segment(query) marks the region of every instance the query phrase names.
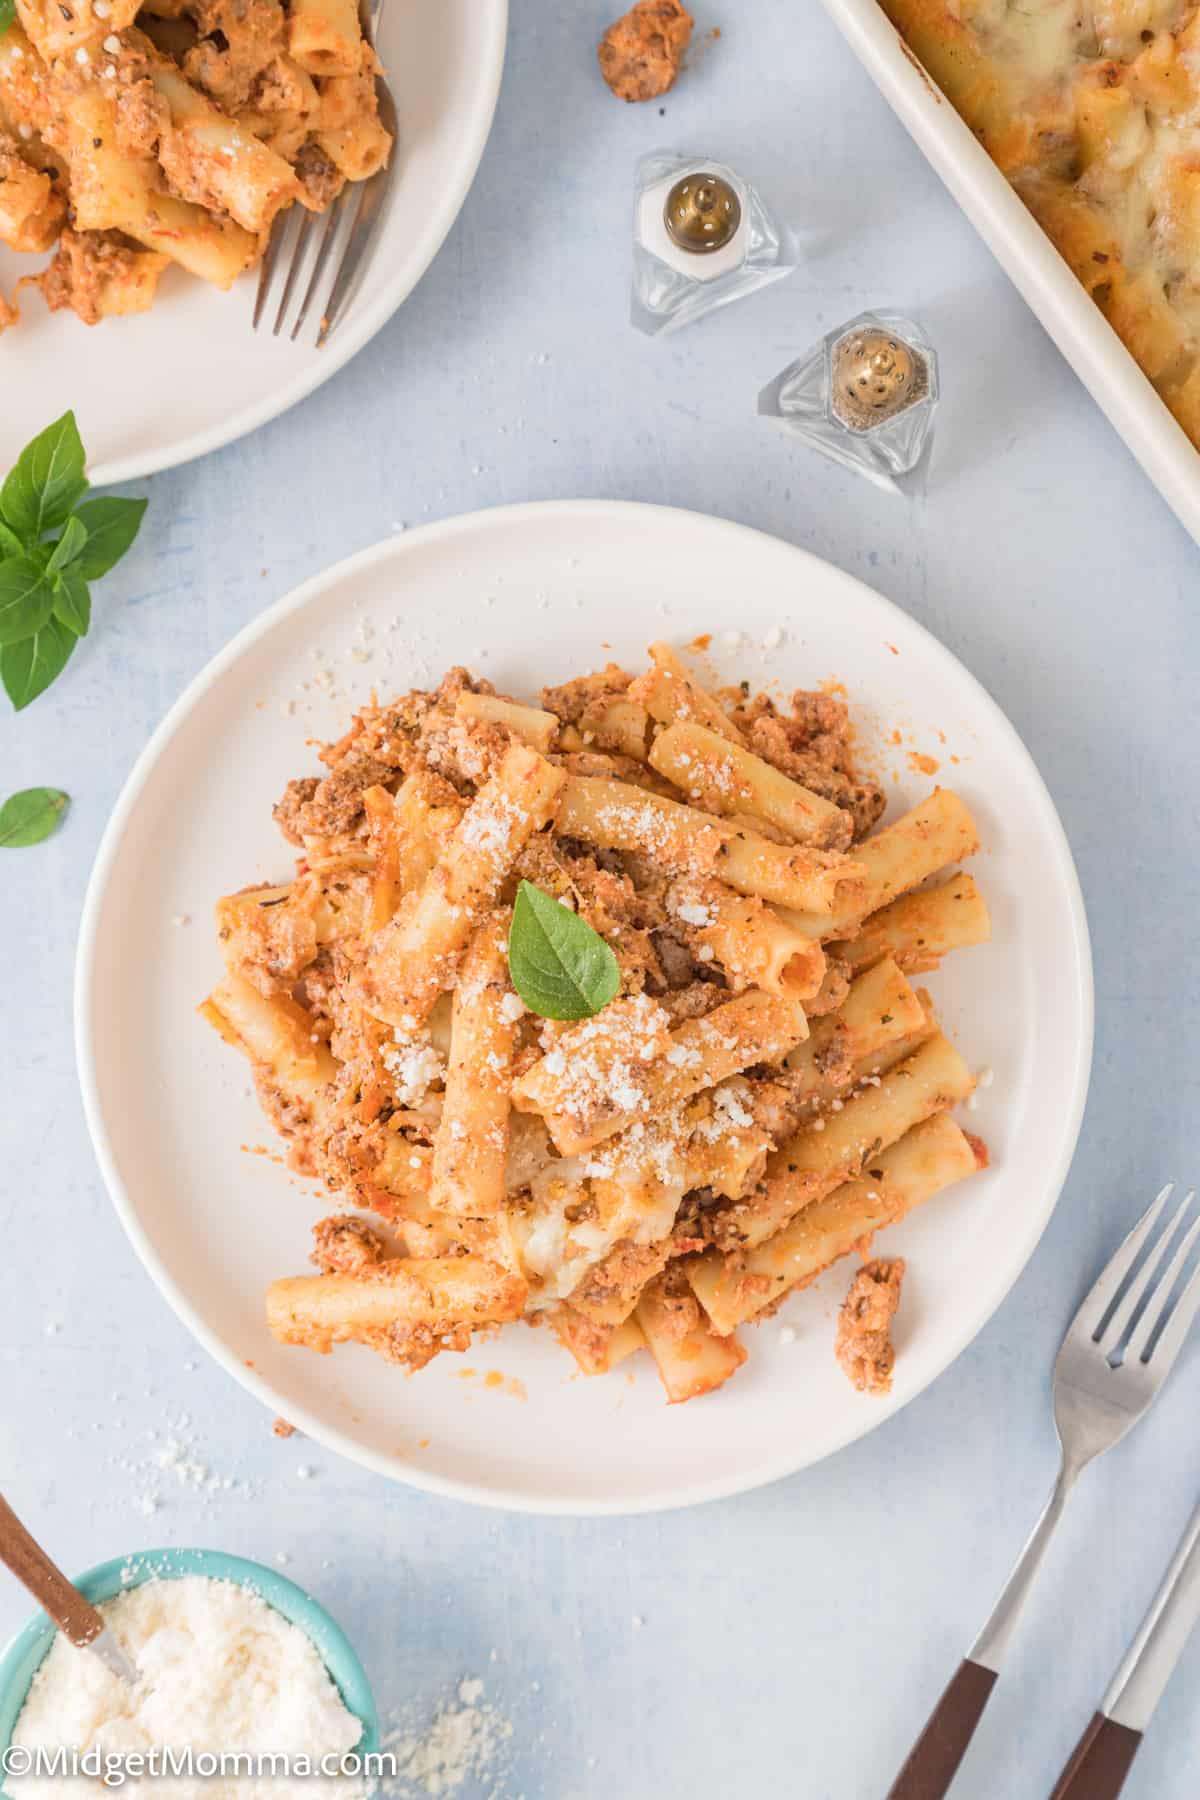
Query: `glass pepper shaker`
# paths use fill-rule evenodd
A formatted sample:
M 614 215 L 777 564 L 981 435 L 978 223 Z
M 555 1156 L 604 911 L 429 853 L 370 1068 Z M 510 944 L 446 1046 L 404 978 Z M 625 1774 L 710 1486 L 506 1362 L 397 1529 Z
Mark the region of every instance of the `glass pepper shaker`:
M 868 312 L 857 316 L 830 333 L 773 379 L 759 396 L 759 413 L 771 416 L 818 451 L 891 491 L 897 491 L 896 479 L 915 470 L 929 446 L 939 394 L 937 354 L 915 321 L 892 312 Z

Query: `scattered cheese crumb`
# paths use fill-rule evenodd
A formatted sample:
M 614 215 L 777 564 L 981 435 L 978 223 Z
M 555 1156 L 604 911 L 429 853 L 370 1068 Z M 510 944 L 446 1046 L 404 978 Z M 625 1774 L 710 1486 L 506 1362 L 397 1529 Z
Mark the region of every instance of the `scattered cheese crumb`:
M 768 629 L 762 640 L 762 647 L 766 650 L 778 649 L 783 643 L 785 636 L 784 630 L 781 626 L 777 625 Z
M 384 1747 L 396 1757 L 397 1776 L 384 1782 L 384 1794 L 398 1798 L 417 1789 L 435 1800 L 458 1791 L 470 1778 L 482 1783 L 491 1775 L 505 1743 L 513 1736 L 513 1726 L 485 1696 L 484 1682 L 477 1678 L 464 1678 L 457 1686 L 454 1697 L 440 1706 L 432 1722 L 420 1734 L 394 1730 L 385 1737 Z

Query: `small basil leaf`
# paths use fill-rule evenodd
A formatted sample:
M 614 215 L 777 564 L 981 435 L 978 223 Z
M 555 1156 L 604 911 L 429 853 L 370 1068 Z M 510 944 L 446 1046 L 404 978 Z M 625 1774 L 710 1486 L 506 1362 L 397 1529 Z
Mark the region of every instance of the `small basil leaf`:
M 591 1017 L 617 996 L 620 985 L 620 969 L 612 949 L 580 916 L 531 883 L 523 880 L 519 886 L 510 930 L 508 954 L 511 979 L 518 994 L 532 1012 L 548 1019 L 569 1020 Z
M 0 516 L 30 548 L 44 533 L 63 525 L 87 489 L 84 450 L 73 413 L 69 411 L 26 445 L 0 491 Z
M 46 624 L 54 608 L 54 594 L 42 560 L 34 555 L 23 554 L 0 564 L 0 646 L 14 644 L 35 634 Z
M 77 637 L 85 636 L 90 626 L 91 604 L 88 584 L 73 566 L 54 577 L 54 617 Z
M 0 679 L 16 710 L 22 710 L 40 695 L 61 673 L 78 642 L 75 634 L 53 616 L 36 635 L 0 649 Z
M 0 808 L 0 847 L 11 848 L 29 847 L 43 841 L 58 829 L 70 800 L 65 792 L 48 788 L 34 788 L 14 793 Z
M 0 0 L 0 38 L 4 35 L 15 20 L 16 14 L 15 0 Z
M 47 565 L 47 570 L 52 574 L 64 569 L 77 559 L 88 543 L 88 531 L 77 514 L 68 518 L 61 534 L 54 544 Z
M 87 544 L 79 562 L 80 573 L 88 580 L 98 579 L 110 570 L 130 548 L 137 535 L 147 504 L 147 500 L 107 497 L 87 501 L 80 506 L 75 516 L 88 532 Z

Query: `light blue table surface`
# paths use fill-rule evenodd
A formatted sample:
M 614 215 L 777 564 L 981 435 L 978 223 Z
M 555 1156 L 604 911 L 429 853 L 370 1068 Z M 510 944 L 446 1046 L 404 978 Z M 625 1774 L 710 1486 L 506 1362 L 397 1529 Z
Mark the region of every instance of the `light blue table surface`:
M 3 1140 L 0 1480 L 8 1497 L 69 1569 L 157 1540 L 274 1558 L 334 1608 L 372 1670 L 381 1706 L 425 1718 L 460 1676 L 478 1674 L 514 1727 L 502 1793 L 537 1800 L 794 1795 L 800 1800 L 879 1800 L 926 1711 L 984 1616 L 1052 1480 L 1048 1370 L 1064 1323 L 1114 1239 L 1164 1179 L 1199 1176 L 1200 966 L 1194 953 L 1200 840 L 1195 719 L 1200 557 L 955 208 L 812 0 L 749 0 L 699 17 L 724 31 L 660 108 L 618 106 L 599 84 L 592 50 L 609 7 L 515 0 L 506 86 L 480 178 L 436 265 L 390 326 L 317 396 L 245 442 L 146 483 L 152 506 L 138 548 L 97 594 L 97 624 L 66 678 L 27 714 L 0 722 L 5 790 L 53 782 L 74 796 L 67 828 L 47 847 L 3 858 Z M 196 1349 L 134 1260 L 94 1168 L 76 1089 L 69 1013 L 72 957 L 83 890 L 100 833 L 135 754 L 180 689 L 249 617 L 298 582 L 395 528 L 516 499 L 612 495 L 716 512 L 778 534 L 865 578 L 930 628 L 986 683 L 1027 741 L 1057 801 L 1079 865 L 1093 932 L 1099 1006 L 1094 1077 L 1080 1148 L 1059 1209 L 1017 1289 L 971 1349 L 915 1405 L 835 1460 L 753 1496 L 674 1515 L 593 1523 L 504 1516 L 433 1500 L 373 1477 L 306 1442 L 273 1440 L 268 1418 Z M 1155 1414 L 1083 1482 L 956 1793 L 964 1800 L 1035 1800 L 1046 1794 L 1149 1599 L 1200 1483 L 1200 1347 L 1194 1347 Z M 637 154 L 667 143 L 710 149 L 749 175 L 810 234 L 810 257 L 797 277 L 662 344 L 636 336 L 626 323 L 628 183 Z M 915 311 L 941 346 L 945 398 L 928 494 L 892 499 L 791 444 L 754 416 L 757 388 L 819 333 L 871 303 Z M 1192 1800 L 1200 1791 L 1200 1643 L 1177 1673 L 1127 1789 L 1131 1800 Z M 209 1494 L 153 1469 L 155 1439 L 182 1410 L 190 1453 L 238 1485 Z M 0 1630 L 15 1628 L 29 1608 L 10 1581 L 0 1582 Z

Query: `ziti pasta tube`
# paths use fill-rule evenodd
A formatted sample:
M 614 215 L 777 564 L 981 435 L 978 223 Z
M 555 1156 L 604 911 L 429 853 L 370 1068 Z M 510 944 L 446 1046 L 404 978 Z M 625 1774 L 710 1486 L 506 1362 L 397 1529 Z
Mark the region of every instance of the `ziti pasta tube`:
M 839 889 L 853 896 L 857 906 L 860 865 L 829 853 L 787 846 L 668 798 L 624 782 L 586 776 L 571 776 L 566 783 L 559 820 L 559 832 L 607 849 L 644 854 L 674 873 L 714 874 L 743 895 L 755 895 L 782 906 L 830 915 L 818 929 L 798 928 L 808 937 L 828 936 Z
M 975 1085 L 966 1063 L 940 1031 L 902 1062 L 850 1095 L 841 1105 L 804 1126 L 769 1158 L 764 1178 L 755 1194 L 718 1217 L 714 1234 L 721 1247 L 736 1249 L 761 1244 L 803 1207 L 859 1172 L 867 1158 L 894 1142 L 918 1122 L 967 1098 Z
M 440 991 L 452 984 L 460 955 L 484 916 L 495 904 L 503 882 L 524 845 L 551 818 L 565 779 L 563 773 L 522 743 L 512 743 L 444 845 L 421 887 L 405 896 L 395 917 L 371 940 L 357 987 L 362 1004 L 375 1016 L 405 1031 L 413 1031 L 426 1020 Z
M 359 1342 L 394 1361 L 420 1367 L 442 1346 L 440 1340 L 453 1336 L 464 1347 L 471 1330 L 520 1317 L 526 1289 L 520 1277 L 484 1259 L 468 1255 L 386 1261 L 362 1275 L 332 1274 L 276 1280 L 267 1290 L 267 1325 L 279 1342 L 327 1353 L 338 1343 Z
M 947 866 L 975 853 L 980 848 L 977 828 L 968 808 L 958 795 L 940 787 L 924 801 L 854 849 L 862 878 L 858 885 L 840 895 L 828 919 L 814 910 L 793 920 L 799 930 L 825 938 L 850 936 L 867 916 Z
M 636 1122 L 672 1110 L 687 1098 L 756 1063 L 780 1061 L 807 1033 L 803 1010 L 780 997 L 752 990 L 667 1033 L 663 1010 L 647 998 L 615 1003 L 591 1021 L 572 1029 L 513 1085 L 513 1100 L 518 1109 L 541 1113 L 560 1152 L 566 1157 L 588 1150 Z M 618 1019 L 608 1017 L 622 1007 Z
M 842 1185 L 802 1210 L 780 1233 L 742 1255 L 724 1256 L 714 1249 L 687 1265 L 688 1279 L 714 1330 L 725 1335 L 794 1288 L 810 1282 L 833 1262 L 869 1241 L 873 1233 L 892 1223 L 951 1184 L 976 1171 L 980 1164 L 977 1149 L 947 1113 L 940 1113 L 913 1128 L 893 1146 L 877 1154 L 864 1175 Z
M 650 765 L 684 791 L 690 803 L 715 814 L 751 814 L 779 830 L 791 841 L 844 850 L 851 839 L 851 816 L 821 796 L 816 795 L 752 752 L 696 721 L 679 719 L 656 736 L 649 754 Z
M 435 1209 L 454 1216 L 490 1218 L 501 1212 L 506 1190 L 512 1056 L 515 1028 L 505 950 L 509 915 L 501 912 L 486 920 L 466 953 L 454 993 L 450 1049 L 442 1111 L 435 1138 L 430 1202 Z
M 988 908 L 971 875 L 961 872 L 940 885 L 905 895 L 867 917 L 856 937 L 828 946 L 829 952 L 855 969 L 867 968 L 884 956 L 891 956 L 901 968 L 917 974 L 935 968 L 943 956 L 953 950 L 988 942 L 992 933 Z

